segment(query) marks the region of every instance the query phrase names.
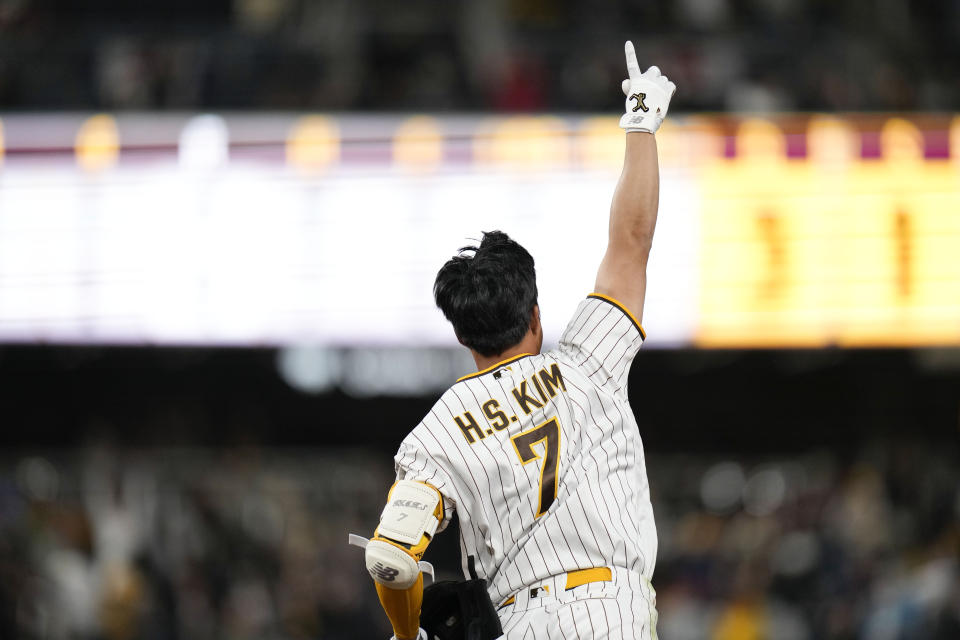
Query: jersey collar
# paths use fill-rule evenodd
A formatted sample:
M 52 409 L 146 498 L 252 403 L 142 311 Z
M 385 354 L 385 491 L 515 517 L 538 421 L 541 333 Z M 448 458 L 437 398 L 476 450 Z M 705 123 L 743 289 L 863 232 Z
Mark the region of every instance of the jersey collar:
M 484 369 L 471 374 L 466 375 L 458 379 L 457 382 L 459 382 L 476 377 L 477 377 L 514 362 L 525 357 L 533 356 L 535 354 L 529 353 L 524 353 L 501 361 Z

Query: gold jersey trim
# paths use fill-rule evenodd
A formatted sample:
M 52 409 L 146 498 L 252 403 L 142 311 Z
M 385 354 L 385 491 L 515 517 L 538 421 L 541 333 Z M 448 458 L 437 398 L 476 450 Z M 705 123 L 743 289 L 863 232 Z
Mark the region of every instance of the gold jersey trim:
M 622 311 L 629 318 L 640 333 L 643 340 L 646 340 L 646 334 L 640 323 L 632 313 L 620 302 L 614 298 L 603 294 L 595 293 L 591 293 L 586 297 L 599 299 L 608 302 Z

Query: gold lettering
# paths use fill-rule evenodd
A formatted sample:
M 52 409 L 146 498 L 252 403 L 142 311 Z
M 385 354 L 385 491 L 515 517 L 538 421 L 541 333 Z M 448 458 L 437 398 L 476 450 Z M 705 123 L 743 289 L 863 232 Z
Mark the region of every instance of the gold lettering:
M 498 431 L 502 430 L 509 425 L 509 421 L 505 413 L 499 410 L 499 402 L 493 398 L 483 404 L 483 412 L 490 422 L 492 427 Z
M 486 436 L 470 412 L 468 411 L 464 413 L 465 422 L 458 416 L 454 418 L 457 425 L 461 430 L 468 442 L 468 443 L 473 444 L 476 440 L 470 432 L 474 430 L 481 441 Z
M 530 414 L 534 410 L 530 408 L 530 404 L 535 408 L 541 408 L 543 405 L 527 393 L 527 381 L 525 380 L 520 383 L 519 388 L 514 388 L 512 392 L 515 398 L 520 405 L 522 409 L 526 414 Z
M 544 386 L 552 398 L 556 395 L 556 389 L 559 388 L 566 392 L 565 384 L 562 377 L 558 364 L 555 363 L 551 366 L 549 374 L 545 369 L 541 369 L 539 374 Z
M 544 403 L 546 403 L 548 399 L 546 394 L 541 386 L 539 381 L 537 378 L 536 374 L 530 378 L 531 381 L 536 388 L 538 392 Z

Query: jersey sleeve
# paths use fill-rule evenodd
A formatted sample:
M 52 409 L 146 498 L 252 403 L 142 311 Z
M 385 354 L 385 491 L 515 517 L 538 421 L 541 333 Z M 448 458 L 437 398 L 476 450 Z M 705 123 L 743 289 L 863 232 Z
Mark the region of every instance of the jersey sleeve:
M 616 394 L 626 394 L 630 366 L 645 338 L 645 332 L 631 313 L 615 299 L 599 294 L 591 294 L 580 304 L 560 340 L 561 351 L 567 353 L 575 365 L 598 386 L 607 389 Z
M 395 457 L 395 465 L 398 481 L 405 479 L 421 482 L 431 485 L 439 491 L 443 499 L 443 520 L 438 524 L 437 532 L 443 531 L 448 525 L 456 507 L 456 500 L 453 490 L 453 483 L 436 458 L 418 443 L 414 433 L 401 443 L 400 447 Z

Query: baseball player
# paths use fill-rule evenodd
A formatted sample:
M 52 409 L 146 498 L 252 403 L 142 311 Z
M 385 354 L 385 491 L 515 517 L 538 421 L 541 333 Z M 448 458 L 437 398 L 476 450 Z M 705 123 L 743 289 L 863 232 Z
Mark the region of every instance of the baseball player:
M 403 441 L 395 458 L 397 477 L 373 537 L 365 546 L 366 565 L 398 640 L 450 637 L 420 622 L 423 593 L 422 554 L 435 534 L 446 527 L 454 511 L 458 513 L 464 574 L 480 580 L 497 618 L 490 624 L 466 620 L 464 637 L 490 640 L 501 633 L 510 640 L 569 638 L 656 639 L 655 594 L 650 582 L 658 548 L 641 440 L 626 389 L 630 366 L 645 337 L 641 324 L 646 284 L 645 271 L 658 209 L 659 174 L 655 134 L 665 117 L 676 86 L 655 67 L 640 71 L 631 41 L 624 44 L 629 78 L 622 83 L 627 108 L 619 123 L 626 132 L 625 162 L 610 211 L 608 246 L 597 275 L 594 291 L 579 304 L 556 349 L 541 354 L 542 335 L 533 257 L 501 231 L 485 233 L 478 247 L 465 247 L 439 270 L 434 288 L 436 302 L 476 361 L 478 371 L 457 381 Z

